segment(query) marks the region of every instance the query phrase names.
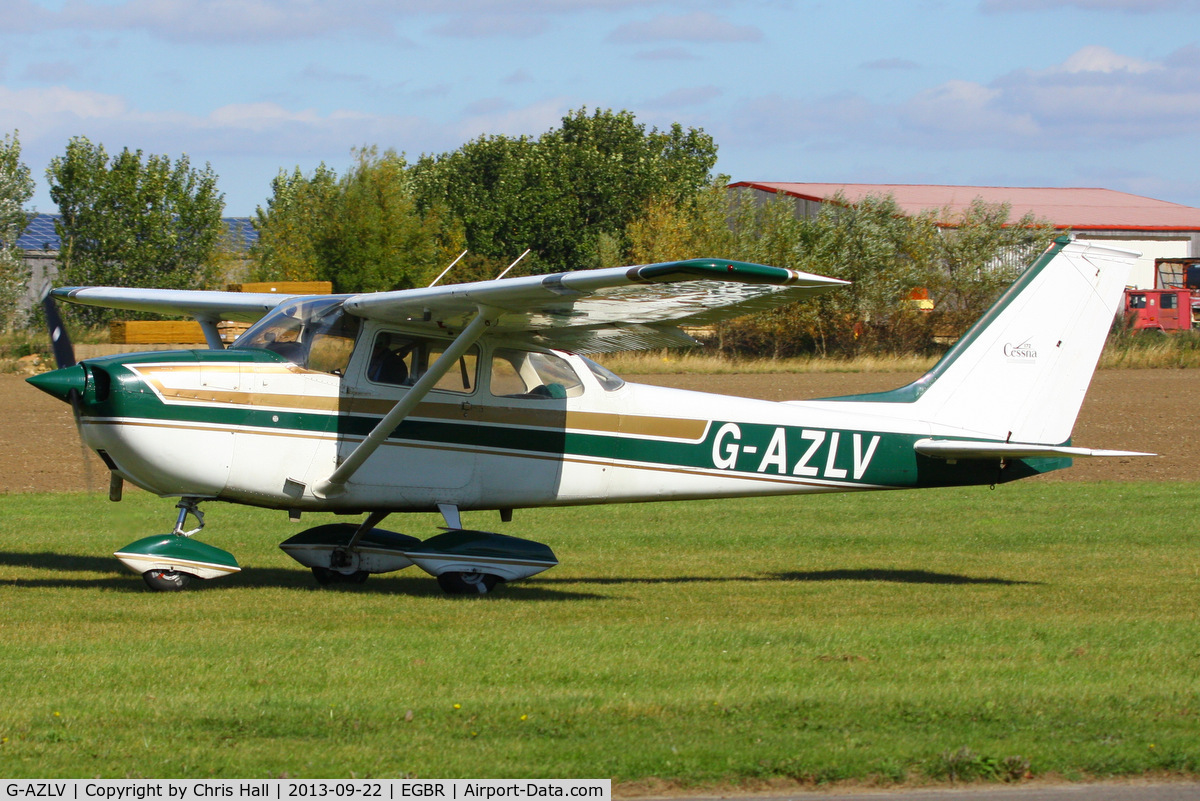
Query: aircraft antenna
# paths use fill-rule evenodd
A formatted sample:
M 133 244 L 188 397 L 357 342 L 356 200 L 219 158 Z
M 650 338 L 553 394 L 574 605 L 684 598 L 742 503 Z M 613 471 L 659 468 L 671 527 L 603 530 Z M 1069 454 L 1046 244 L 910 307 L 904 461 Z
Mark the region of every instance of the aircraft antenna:
M 468 252 L 465 248 L 464 251 L 444 270 L 429 284 L 429 287 L 436 285 Z
M 502 278 L 510 271 L 527 255 L 531 252 L 531 248 L 527 248 L 524 252 L 501 273 L 493 280 L 498 280 Z

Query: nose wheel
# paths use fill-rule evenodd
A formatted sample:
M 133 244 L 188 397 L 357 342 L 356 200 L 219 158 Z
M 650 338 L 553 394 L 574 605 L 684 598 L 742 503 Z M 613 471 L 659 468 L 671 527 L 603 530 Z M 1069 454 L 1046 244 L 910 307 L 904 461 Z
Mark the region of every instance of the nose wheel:
M 142 576 L 145 583 L 151 590 L 162 592 L 176 592 L 185 589 L 193 579 L 210 579 L 235 573 L 241 570 L 232 554 L 191 538 L 204 527 L 203 515 L 197 507 L 199 499 L 185 498 L 177 506 L 180 510 L 174 531 L 170 534 L 147 537 L 126 546 L 114 554 L 126 567 Z M 194 516 L 198 523 L 198 527 L 189 531 L 184 528 L 188 514 Z
M 180 591 L 186 588 L 194 576 L 185 572 L 171 570 L 153 569 L 142 573 L 143 579 L 149 588 L 155 591 L 164 592 Z
M 441 589 L 448 594 L 459 595 L 466 595 L 485 594 L 491 591 L 501 579 L 497 575 L 479 572 L 446 572 L 437 576 L 437 580 Z

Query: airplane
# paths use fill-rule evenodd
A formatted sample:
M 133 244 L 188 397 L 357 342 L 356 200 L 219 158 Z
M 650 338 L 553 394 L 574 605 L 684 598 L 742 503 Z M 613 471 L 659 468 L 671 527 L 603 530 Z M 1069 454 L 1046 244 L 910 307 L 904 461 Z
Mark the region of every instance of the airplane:
M 125 481 L 178 503 L 175 530 L 134 541 L 114 554 L 156 591 L 171 591 L 241 570 L 233 554 L 194 538 L 205 524 L 199 504 L 220 501 L 286 511 L 294 521 L 307 511 L 366 516 L 360 522 L 327 524 L 305 530 L 279 545 L 324 584 L 356 581 L 416 564 L 450 594 L 480 594 L 555 566 L 558 558 L 545 543 L 463 527 L 461 511 L 494 510 L 508 523 L 516 508 L 1000 484 L 1070 466 L 1074 457 L 1152 455 L 1075 447 L 1070 436 L 1136 254 L 1060 236 L 922 378 L 893 391 L 801 401 L 773 402 L 629 383 L 585 355 L 692 343 L 679 326 L 697 326 L 810 298 L 847 282 L 784 268 L 710 258 L 374 293 L 313 296 L 111 287 L 65 287 L 52 290 L 48 302 L 61 368 L 26 380 L 73 406 L 81 437 L 110 470 L 110 499 L 119 501 Z M 192 317 L 203 327 L 208 348 L 114 355 L 76 363 L 52 301 Z M 392 513 L 437 511 L 446 530 L 425 540 L 378 527 Z M 216 325 L 221 319 L 253 323 L 226 349 Z

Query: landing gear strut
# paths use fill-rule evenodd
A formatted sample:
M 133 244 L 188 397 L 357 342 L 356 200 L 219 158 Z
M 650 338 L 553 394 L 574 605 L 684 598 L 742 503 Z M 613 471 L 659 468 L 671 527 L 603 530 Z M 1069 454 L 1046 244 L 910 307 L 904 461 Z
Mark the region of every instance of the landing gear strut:
M 240 568 L 232 554 L 190 538 L 204 528 L 203 514 L 198 508 L 201 498 L 183 498 L 177 505 L 179 512 L 174 529 L 170 534 L 153 536 L 132 543 L 114 554 L 126 567 L 140 574 L 149 588 L 156 591 L 181 591 L 195 578 L 209 579 L 238 572 Z M 198 526 L 189 530 L 185 529 L 188 514 L 196 519 Z

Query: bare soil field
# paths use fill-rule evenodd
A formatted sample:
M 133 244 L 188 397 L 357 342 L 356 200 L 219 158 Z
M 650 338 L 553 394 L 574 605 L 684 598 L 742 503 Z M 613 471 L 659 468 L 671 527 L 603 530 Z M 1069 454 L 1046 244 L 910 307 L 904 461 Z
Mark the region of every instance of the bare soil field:
M 1074 442 L 1080 446 L 1156 452 L 1159 456 L 1134 459 L 1079 459 L 1071 469 L 1032 479 L 1038 481 L 1200 481 L 1200 370 L 1113 370 L 1097 372 L 1074 431 Z M 107 490 L 107 471 L 97 456 L 81 447 L 68 406 L 36 390 L 16 375 L 0 375 L 0 465 L 0 493 Z M 667 375 L 631 376 L 634 381 L 779 401 L 832 396 L 891 389 L 917 378 L 916 374 L 886 373 L 806 373 L 750 375 Z

